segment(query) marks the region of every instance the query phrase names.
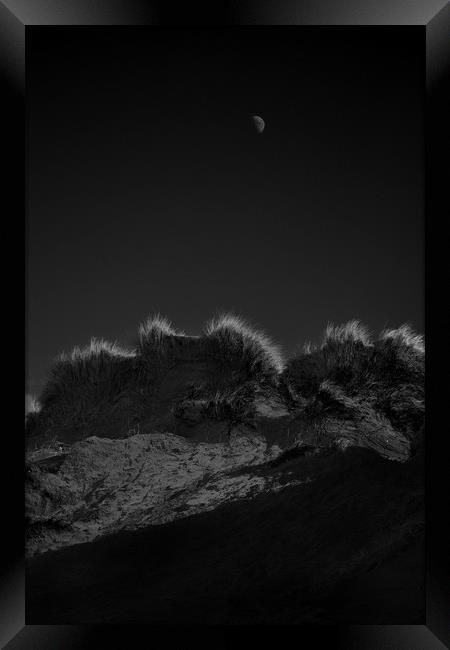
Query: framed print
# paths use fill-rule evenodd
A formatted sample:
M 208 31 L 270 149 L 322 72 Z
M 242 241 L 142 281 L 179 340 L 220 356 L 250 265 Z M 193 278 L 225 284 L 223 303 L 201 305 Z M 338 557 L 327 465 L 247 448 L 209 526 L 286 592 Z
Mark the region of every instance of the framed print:
M 444 2 L 383 3 L 223 2 L 216 6 L 131 2 L 4 2 L 0 4 L 5 179 L 3 197 L 12 221 L 25 224 L 25 432 L 10 440 L 2 494 L 15 511 L 8 526 L 2 587 L 2 644 L 9 649 L 139 646 L 138 636 L 160 630 L 169 645 L 286 644 L 292 631 L 304 642 L 349 649 L 442 648 L 449 644 L 447 539 L 443 533 L 448 485 L 443 435 L 446 366 L 439 330 L 446 257 L 442 232 L 447 198 L 445 117 L 449 62 L 448 7 Z

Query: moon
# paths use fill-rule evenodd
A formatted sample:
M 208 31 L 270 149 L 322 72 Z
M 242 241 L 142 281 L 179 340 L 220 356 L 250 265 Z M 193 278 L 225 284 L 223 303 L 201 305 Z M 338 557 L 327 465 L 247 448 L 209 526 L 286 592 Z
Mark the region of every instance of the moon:
M 263 118 L 258 115 L 253 115 L 252 117 L 253 123 L 255 127 L 258 134 L 260 134 L 264 131 L 265 127 L 265 123 L 263 119 Z

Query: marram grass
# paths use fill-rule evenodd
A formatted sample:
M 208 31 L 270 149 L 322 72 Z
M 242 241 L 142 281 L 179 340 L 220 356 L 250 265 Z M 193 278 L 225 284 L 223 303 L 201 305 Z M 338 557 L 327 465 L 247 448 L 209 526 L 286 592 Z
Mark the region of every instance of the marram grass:
M 216 356 L 220 363 L 242 370 L 248 379 L 267 379 L 274 378 L 282 372 L 285 364 L 284 357 L 280 347 L 264 332 L 255 328 L 242 318 L 233 314 L 227 313 L 212 319 L 207 323 L 205 330 L 206 340 L 212 343 L 211 349 Z
M 92 339 L 89 344 L 60 355 L 51 366 L 47 382 L 39 398 L 42 410 L 29 419 L 35 431 L 50 426 L 55 432 L 67 426 L 81 427 L 86 421 L 94 431 L 97 422 L 109 423 L 112 418 L 136 420 L 153 408 L 162 374 L 180 361 L 170 355 L 176 349 L 180 355 L 185 343 L 200 354 L 206 362 L 206 375 L 201 381 L 207 386 L 219 386 L 226 398 L 216 401 L 215 408 L 240 412 L 241 402 L 228 396 L 227 389 L 232 392 L 250 389 L 243 402 L 247 411 L 256 387 L 265 385 L 280 386 L 293 409 L 322 413 L 337 414 L 344 410 L 352 418 L 357 415 L 352 405 L 357 404 L 372 417 L 372 408 L 377 417 L 406 432 L 416 430 L 423 421 L 424 405 L 424 339 L 407 325 L 385 330 L 376 338 L 356 319 L 340 325 L 328 324 L 319 343 L 305 345 L 303 350 L 286 361 L 280 347 L 266 334 L 235 314 L 226 313 L 209 320 L 201 337 L 189 337 L 179 330 L 166 318 L 159 314 L 148 317 L 139 327 L 134 349 L 128 349 L 101 339 Z

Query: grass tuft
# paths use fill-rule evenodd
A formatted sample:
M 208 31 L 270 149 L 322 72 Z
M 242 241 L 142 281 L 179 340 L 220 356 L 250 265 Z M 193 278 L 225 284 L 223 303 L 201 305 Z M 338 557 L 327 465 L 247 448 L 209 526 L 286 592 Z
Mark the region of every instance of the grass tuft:
M 303 353 L 308 355 L 317 350 L 317 346 L 311 342 L 309 341 L 303 345 L 302 351 Z
M 243 319 L 233 314 L 227 313 L 214 318 L 208 322 L 205 330 L 206 340 L 211 343 L 214 356 L 224 368 L 229 367 L 241 380 L 274 380 L 282 371 L 285 364 L 281 348 L 276 344 L 263 332 L 256 329 Z
M 202 409 L 202 416 L 208 418 L 219 421 L 226 422 L 228 427 L 228 434 L 230 434 L 233 427 L 241 425 L 254 426 L 255 408 L 253 397 L 253 391 L 251 386 L 247 384 L 234 390 L 222 391 L 216 391 L 205 403 Z
M 343 414 L 343 409 L 351 412 L 350 403 L 354 403 L 361 412 L 366 411 L 366 421 L 375 418 L 387 418 L 391 425 L 413 438 L 423 425 L 424 407 L 424 346 L 423 337 L 417 334 L 408 326 L 404 325 L 396 329 L 383 331 L 377 340 L 373 342 L 367 329 L 357 321 L 351 321 L 341 326 L 328 325 L 320 347 L 309 346 L 289 360 L 283 376 L 283 383 L 287 388 L 286 392 L 295 405 L 302 409 L 318 409 L 323 414 L 328 410 Z M 326 394 L 333 395 L 333 402 L 323 401 L 324 389 Z
M 404 324 L 396 329 L 386 329 L 381 332 L 379 340 L 389 342 L 394 345 L 411 348 L 418 354 L 425 355 L 425 344 L 423 335 L 414 332 L 409 324 Z
M 39 401 L 35 395 L 27 394 L 25 396 L 25 415 L 28 415 L 30 413 L 38 413 L 41 409 L 41 405 Z
M 43 412 L 56 402 L 60 402 L 61 406 L 66 402 L 70 403 L 76 399 L 80 400 L 80 405 L 89 393 L 97 398 L 124 388 L 129 367 L 136 356 L 136 352 L 122 348 L 116 343 L 112 343 L 103 339 L 92 338 L 89 344 L 83 347 L 75 347 L 71 353 L 63 353 L 56 358 L 49 372 L 49 378 L 39 398 Z
M 327 380 L 349 387 L 364 370 L 369 355 L 373 346 L 371 337 L 368 329 L 355 319 L 342 325 L 328 324 L 324 332 L 320 346 L 309 343 L 305 344 L 302 351 L 289 360 L 286 370 L 286 377 L 293 385 L 296 390 L 306 396 L 316 393 L 323 381 Z
M 35 430 L 39 419 L 39 414 L 41 410 L 41 405 L 39 401 L 35 395 L 25 394 L 25 435 L 28 436 Z
M 111 358 L 131 358 L 136 355 L 135 351 L 125 349 L 116 342 L 110 342 L 104 339 L 100 339 L 93 337 L 88 345 L 81 347 L 77 346 L 69 353 L 62 353 L 58 358 L 64 362 L 69 362 L 81 364 L 85 363 L 88 364 L 94 361 L 98 362 L 102 359 Z
M 171 322 L 165 317 L 160 314 L 151 315 L 139 326 L 137 348 L 139 354 L 144 357 L 153 357 L 161 355 L 167 351 L 170 340 L 175 336 L 184 336 L 184 333 L 175 329 Z
M 368 329 L 362 324 L 358 320 L 354 319 L 349 321 L 342 325 L 336 325 L 332 323 L 328 323 L 323 336 L 322 347 L 334 343 L 340 344 L 351 343 L 360 343 L 366 346 L 370 346 L 372 343 L 371 335 Z

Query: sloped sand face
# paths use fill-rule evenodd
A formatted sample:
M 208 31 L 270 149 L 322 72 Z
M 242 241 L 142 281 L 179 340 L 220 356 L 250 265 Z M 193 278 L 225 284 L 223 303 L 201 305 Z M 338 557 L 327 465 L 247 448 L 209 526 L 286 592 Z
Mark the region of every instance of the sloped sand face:
M 230 441 L 214 443 L 193 442 L 172 434 L 136 435 L 124 441 L 93 437 L 74 444 L 55 472 L 41 467 L 37 464 L 31 465 L 28 471 L 26 495 L 26 513 L 30 526 L 26 553 L 31 554 L 91 540 L 99 536 L 119 531 L 166 523 L 172 520 L 212 509 L 227 501 L 250 497 L 263 491 L 278 488 L 275 478 L 248 477 L 245 469 L 269 462 L 279 456 L 281 448 L 250 432 L 232 434 Z
M 354 447 L 366 448 L 391 461 L 405 462 L 410 456 L 410 443 L 400 434 L 385 428 L 373 431 L 365 422 L 325 420 L 319 433 L 292 418 L 275 399 L 270 403 L 260 401 L 256 427 L 237 426 L 230 433 L 224 423 L 207 421 L 188 426 L 188 435 L 181 436 L 170 433 L 139 434 L 123 439 L 90 437 L 67 447 L 46 460 L 32 452 L 28 457 L 26 492 L 26 514 L 28 525 L 27 555 L 88 541 L 120 531 L 161 524 L 214 509 L 230 501 L 250 499 L 259 494 L 273 492 L 290 483 L 288 476 L 281 484 L 275 472 L 256 477 L 249 469 L 270 464 L 287 452 L 296 454 L 305 450 L 315 454 Z

